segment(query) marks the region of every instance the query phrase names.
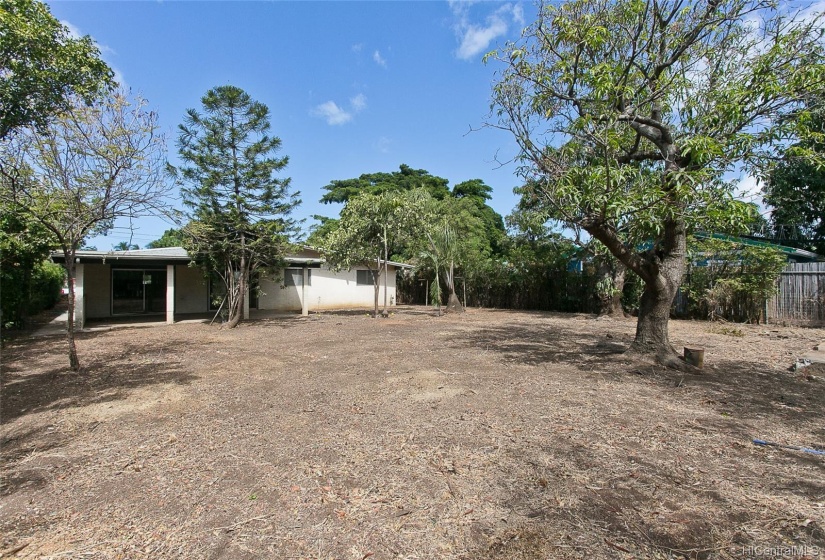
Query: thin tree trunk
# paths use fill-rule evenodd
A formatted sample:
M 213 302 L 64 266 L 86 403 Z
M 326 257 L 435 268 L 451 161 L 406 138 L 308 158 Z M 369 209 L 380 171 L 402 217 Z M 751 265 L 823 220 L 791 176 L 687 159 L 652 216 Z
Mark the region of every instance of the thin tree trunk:
M 599 294 L 599 315 L 622 316 L 624 313 L 621 302 L 621 298 L 623 289 L 626 269 L 625 265 L 619 261 L 611 261 L 612 259 L 603 258 L 598 270 L 603 280 L 609 280 L 609 292 Z
M 442 316 L 441 303 L 440 279 L 439 276 L 438 267 L 436 264 L 435 271 L 436 296 L 437 304 L 437 316 Z
M 235 328 L 241 320 L 243 311 L 244 299 L 244 276 L 243 267 L 239 271 L 237 280 L 235 277 L 234 269 L 229 265 L 228 274 L 227 291 L 229 295 L 229 300 L 230 304 L 228 308 L 229 312 L 228 320 L 225 326 L 227 328 Z M 243 256 L 241 259 L 241 267 L 246 262 Z
M 373 273 L 374 277 L 374 313 L 373 317 L 378 319 L 379 313 L 379 303 L 380 281 L 381 262 L 380 255 L 377 261 L 377 270 Z
M 387 266 L 388 254 L 387 237 L 386 224 L 384 227 L 384 262 L 383 266 L 384 278 L 384 297 L 382 317 L 388 317 L 389 313 L 388 312 L 387 296 L 388 288 L 387 290 L 388 282 L 388 270 Z
M 64 267 L 67 273 L 68 279 L 68 306 L 67 311 L 68 315 L 67 330 L 67 342 L 69 354 L 69 361 L 71 370 L 75 372 L 79 372 L 81 368 L 77 352 L 75 338 L 75 326 L 74 322 L 75 318 L 75 275 L 76 271 L 75 262 L 75 255 L 74 251 L 67 251 L 64 246 Z
M 622 303 L 622 297 L 627 269 L 623 263 L 616 261 L 613 275 L 614 291 L 610 307 L 609 314 L 615 316 L 623 316 L 625 315 Z

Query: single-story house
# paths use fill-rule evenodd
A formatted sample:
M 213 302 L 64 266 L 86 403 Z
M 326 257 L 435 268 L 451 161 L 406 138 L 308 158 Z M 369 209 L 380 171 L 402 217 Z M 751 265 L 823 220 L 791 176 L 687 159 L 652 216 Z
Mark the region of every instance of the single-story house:
M 217 311 L 214 296 L 224 290 L 221 280 L 210 280 L 201 268 L 191 265 L 192 259 L 182 247 L 120 251 L 98 251 L 84 250 L 76 252 L 76 322 L 81 329 L 87 320 L 133 316 L 154 315 L 168 323 L 189 316 Z M 285 257 L 286 266 L 276 278 L 264 276 L 253 279 L 253 286 L 244 303 L 244 318 L 248 318 L 250 309 L 308 313 L 319 310 L 370 307 L 375 303 L 373 277 L 368 267 L 360 266 L 348 271 L 332 271 L 325 263 L 320 253 L 310 247 Z M 407 264 L 388 261 L 387 301 L 394 306 L 396 301 L 396 270 L 413 268 Z M 65 256 L 60 252 L 52 254 L 52 261 L 62 262 Z M 382 277 L 379 295 L 379 302 L 384 302 L 384 281 Z

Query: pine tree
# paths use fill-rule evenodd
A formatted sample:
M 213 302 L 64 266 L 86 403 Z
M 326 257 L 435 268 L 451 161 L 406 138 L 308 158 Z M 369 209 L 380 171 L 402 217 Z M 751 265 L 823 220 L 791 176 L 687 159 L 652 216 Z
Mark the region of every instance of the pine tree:
M 275 176 L 288 165 L 288 157 L 276 157 L 281 147 L 281 139 L 268 134 L 270 113 L 266 105 L 254 100 L 243 90 L 234 86 L 219 86 L 208 91 L 202 98 L 202 113 L 190 108 L 179 128 L 178 146 L 179 154 L 185 165 L 171 171 L 183 185 L 181 191 L 185 205 L 190 209 L 190 222 L 185 229 L 185 246 L 206 271 L 221 278 L 226 288 L 225 306 L 229 311 L 228 327 L 235 327 L 243 316 L 243 303 L 250 287 L 250 276 L 257 270 L 278 268 L 289 247 L 289 240 L 295 229 L 295 222 L 288 217 L 299 202 L 298 193 L 290 193 L 290 179 Z

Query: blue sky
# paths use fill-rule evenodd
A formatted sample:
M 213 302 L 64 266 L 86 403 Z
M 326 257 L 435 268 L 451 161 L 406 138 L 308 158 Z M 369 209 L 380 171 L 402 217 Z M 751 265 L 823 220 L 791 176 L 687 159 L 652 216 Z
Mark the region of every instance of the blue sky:
M 536 14 L 532 3 L 500 2 L 114 2 L 60 2 L 49 2 L 54 15 L 79 34 L 93 36 L 106 60 L 126 86 L 144 96 L 159 114 L 162 131 L 166 133 L 170 162 L 176 163 L 175 132 L 187 108 L 200 108 L 200 97 L 211 87 L 228 84 L 240 87 L 270 108 L 272 132 L 279 136 L 290 163 L 285 173 L 304 201 L 296 213 L 309 227 L 313 213 L 336 217 L 341 207 L 319 204 L 322 188 L 331 181 L 378 171 L 394 171 L 403 163 L 449 179 L 450 185 L 480 177 L 495 190 L 491 205 L 504 216 L 518 202 L 511 189 L 519 184 L 514 164 L 500 166 L 516 154 L 516 145 L 507 132 L 482 127 L 487 114 L 495 67 L 482 64 L 482 55 L 508 40 L 515 39 Z M 170 226 L 153 218 L 136 221 L 133 241 L 142 247 Z M 123 222 L 107 237 L 90 241 L 103 251 L 131 236 Z

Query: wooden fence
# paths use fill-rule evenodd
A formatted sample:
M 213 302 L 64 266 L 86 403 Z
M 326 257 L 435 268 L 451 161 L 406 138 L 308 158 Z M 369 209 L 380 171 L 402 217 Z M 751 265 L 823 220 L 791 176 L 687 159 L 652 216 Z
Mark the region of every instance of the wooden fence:
M 765 314 L 768 322 L 816 325 L 825 324 L 825 262 L 814 262 L 812 263 L 798 263 L 790 264 L 782 273 L 779 280 L 779 289 L 777 295 L 766 303 Z

